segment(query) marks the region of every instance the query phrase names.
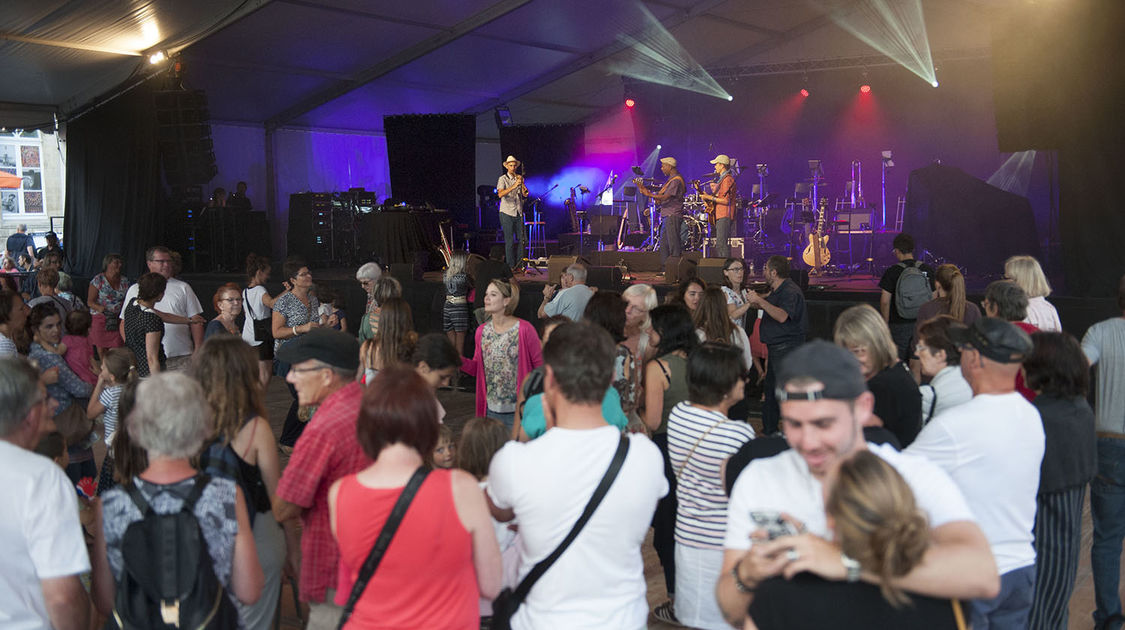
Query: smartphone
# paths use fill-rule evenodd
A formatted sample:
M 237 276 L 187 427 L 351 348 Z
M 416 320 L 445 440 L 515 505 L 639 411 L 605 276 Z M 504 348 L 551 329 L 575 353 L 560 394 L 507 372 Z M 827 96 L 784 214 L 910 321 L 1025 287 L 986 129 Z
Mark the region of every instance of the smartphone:
M 797 535 L 802 532 L 790 522 L 782 518 L 780 512 L 774 511 L 751 511 L 750 515 L 757 529 L 764 530 L 767 534 L 769 540 L 773 540 L 779 537 Z

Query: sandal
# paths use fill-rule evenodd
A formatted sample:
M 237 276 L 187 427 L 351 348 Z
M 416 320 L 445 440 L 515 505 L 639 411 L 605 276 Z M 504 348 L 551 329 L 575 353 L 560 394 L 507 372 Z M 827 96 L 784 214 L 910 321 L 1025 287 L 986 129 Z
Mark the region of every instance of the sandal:
M 651 613 L 654 618 L 660 621 L 670 624 L 683 627 L 676 617 L 674 610 L 674 604 L 672 600 L 668 600 L 654 608 Z

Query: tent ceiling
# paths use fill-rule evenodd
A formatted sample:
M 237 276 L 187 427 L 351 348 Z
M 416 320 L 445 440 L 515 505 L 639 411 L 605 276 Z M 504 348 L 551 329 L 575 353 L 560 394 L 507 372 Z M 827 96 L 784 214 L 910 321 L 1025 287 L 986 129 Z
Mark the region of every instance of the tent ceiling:
M 214 121 L 379 132 L 384 114 L 464 112 L 477 113 L 480 135 L 495 136 L 491 108 L 506 101 L 517 122 L 562 122 L 582 120 L 621 101 L 622 81 L 607 66 L 621 52 L 620 33 L 639 34 L 646 23 L 634 0 L 418 0 L 375 3 L 365 0 L 9 0 L 0 26 L 0 124 L 11 128 L 49 121 L 55 110 L 65 119 L 99 95 L 106 95 L 152 71 L 144 56 L 157 48 L 182 52 L 184 86 L 206 90 Z M 708 68 L 783 63 L 869 55 L 875 51 L 834 24 L 813 4 L 796 0 L 645 0 L 643 7 L 664 24 L 696 60 Z M 930 44 L 936 56 L 947 50 L 988 49 L 988 13 L 1016 0 L 923 0 Z

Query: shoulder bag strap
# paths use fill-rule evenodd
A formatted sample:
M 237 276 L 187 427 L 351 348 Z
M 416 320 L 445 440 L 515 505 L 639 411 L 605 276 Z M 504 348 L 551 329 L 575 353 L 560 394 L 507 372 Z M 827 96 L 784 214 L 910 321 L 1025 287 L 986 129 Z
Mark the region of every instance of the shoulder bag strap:
M 575 539 L 592 516 L 598 506 L 604 498 L 619 472 L 626 457 L 629 447 L 629 439 L 623 435 L 619 438 L 619 444 L 609 467 L 592 495 L 583 512 L 567 536 L 549 556 L 535 565 L 529 573 L 520 583 L 513 593 L 513 604 L 518 606 L 527 596 L 535 583 L 558 559 Z
M 927 422 L 933 419 L 933 414 L 936 406 L 936 402 L 938 395 L 935 389 L 931 383 L 930 388 L 932 393 L 932 397 L 927 416 L 925 421 Z
M 377 568 L 415 495 L 430 471 L 429 467 L 421 466 L 414 473 L 402 491 L 359 572 L 337 627 L 338 630 L 343 628 L 353 611 L 356 604 L 366 587 L 368 582 Z
M 679 469 L 676 474 L 676 483 L 678 484 L 681 476 L 692 456 L 701 442 L 716 428 L 723 423 L 727 421 L 727 418 L 723 418 L 714 424 L 696 440 L 690 451 L 684 461 L 684 464 Z

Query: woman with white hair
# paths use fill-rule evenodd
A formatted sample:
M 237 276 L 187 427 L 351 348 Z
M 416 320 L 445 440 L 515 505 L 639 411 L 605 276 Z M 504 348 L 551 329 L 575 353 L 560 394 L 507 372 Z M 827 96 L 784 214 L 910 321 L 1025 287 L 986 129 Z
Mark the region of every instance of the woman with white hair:
M 622 299 L 626 302 L 625 341 L 621 343 L 630 350 L 638 365 L 642 365 L 651 358 L 656 348 L 650 342 L 651 321 L 648 313 L 658 306 L 658 298 L 655 290 L 649 284 L 632 284 L 622 292 Z
M 361 285 L 365 292 L 367 298 L 366 303 L 365 314 L 361 319 L 358 336 L 361 342 L 373 336 L 371 325 L 370 316 L 374 311 L 376 304 L 373 298 L 375 284 L 382 275 L 382 268 L 375 262 L 367 262 L 359 267 L 355 275 L 356 279 Z
M 196 516 L 216 577 L 230 596 L 245 604 L 253 604 L 260 596 L 264 580 L 242 492 L 232 479 L 202 476 L 190 463 L 212 432 L 211 412 L 203 388 L 186 374 L 164 372 L 145 379 L 138 385 L 135 405 L 125 421 L 129 435 L 147 454 L 148 467 L 133 479 L 129 487 L 117 487 L 103 494 L 98 515 L 101 526 L 96 528 L 94 548 L 91 555 L 95 603 L 101 614 L 110 615 L 114 608 L 116 588 L 127 570 L 123 542 L 126 531 L 131 524 L 142 520 L 142 512 L 128 490 L 135 488 L 151 510 L 159 514 L 173 514 L 180 510 L 187 499 L 197 495 L 192 512 Z M 233 606 L 222 606 L 221 610 L 234 611 Z M 200 493 L 196 488 L 197 484 L 204 484 Z
M 1005 279 L 1013 282 L 1024 291 L 1028 299 L 1027 314 L 1023 321 L 1032 325 L 1044 332 L 1062 332 L 1061 323 L 1056 308 L 1045 299 L 1053 291 L 1038 261 L 1033 257 L 1025 255 L 1011 256 L 1005 263 L 1004 272 Z

